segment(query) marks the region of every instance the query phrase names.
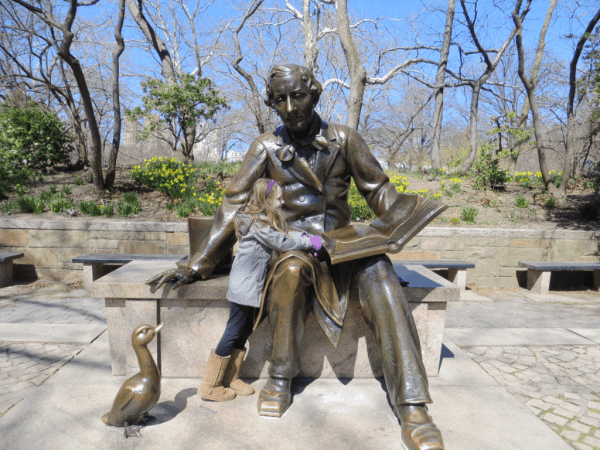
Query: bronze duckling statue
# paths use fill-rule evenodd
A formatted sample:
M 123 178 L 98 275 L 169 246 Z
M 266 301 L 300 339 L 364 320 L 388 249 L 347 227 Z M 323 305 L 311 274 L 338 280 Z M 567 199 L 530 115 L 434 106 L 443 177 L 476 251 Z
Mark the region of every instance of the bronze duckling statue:
M 132 335 L 132 344 L 137 356 L 140 369 L 139 373 L 128 379 L 121 387 L 115 398 L 111 411 L 103 416 L 102 420 L 105 424 L 120 427 L 125 427 L 124 433 L 125 437 L 136 435 L 141 437 L 140 427 L 134 427 L 143 420 L 149 410 L 156 405 L 160 397 L 161 389 L 161 376 L 157 366 L 147 346 L 163 326 L 161 322 L 158 326 L 142 325 L 136 328 Z

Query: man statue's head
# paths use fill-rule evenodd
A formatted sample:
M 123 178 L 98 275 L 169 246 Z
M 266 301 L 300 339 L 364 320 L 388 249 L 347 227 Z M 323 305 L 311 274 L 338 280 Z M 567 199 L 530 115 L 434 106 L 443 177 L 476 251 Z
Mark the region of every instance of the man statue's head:
M 271 70 L 266 85 L 267 98 L 265 100 L 266 105 L 274 109 L 288 129 L 295 133 L 301 133 L 307 130 L 313 116 L 314 109 L 319 100 L 322 90 L 322 86 L 311 71 L 305 67 L 293 64 L 274 66 Z

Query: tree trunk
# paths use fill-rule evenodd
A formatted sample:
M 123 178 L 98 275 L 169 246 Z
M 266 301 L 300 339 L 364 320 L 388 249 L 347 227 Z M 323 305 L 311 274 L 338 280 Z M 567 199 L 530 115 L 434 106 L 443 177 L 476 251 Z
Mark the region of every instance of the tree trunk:
M 244 26 L 246 21 L 255 13 L 265 0 L 256 0 L 256 2 L 251 5 L 241 21 L 239 26 L 234 32 L 234 43 L 236 51 L 236 56 L 232 63 L 234 68 L 244 79 L 250 88 L 252 95 L 252 102 L 254 109 L 253 113 L 255 117 L 256 122 L 259 133 L 262 134 L 267 131 L 266 121 L 263 115 L 263 110 L 261 106 L 261 101 L 259 91 L 251 75 L 244 70 L 239 64 L 244 59 L 239 40 L 239 33 Z
M 532 113 L 533 124 L 540 168 L 543 180 L 547 190 L 553 195 L 556 191 L 556 187 L 553 183 L 550 177 L 546 159 L 538 107 L 537 100 L 535 96 L 534 87 L 530 79 L 528 79 L 525 73 L 525 54 L 522 41 L 522 23 L 516 8 L 512 14 L 514 22 L 517 28 L 516 39 L 516 43 L 518 54 L 518 74 L 526 90 L 528 99 Z
M 143 13 L 143 0 L 126 0 L 126 3 L 135 21 L 145 36 L 147 40 L 154 48 L 161 62 L 162 68 L 161 72 L 166 81 L 171 82 L 174 80 L 175 76 L 174 68 L 169 50 L 165 44 L 155 32 Z
M 364 93 L 367 80 L 367 74 L 365 69 L 360 60 L 360 56 L 357 49 L 352 36 L 349 23 L 347 5 L 347 0 L 336 0 L 336 14 L 339 39 L 346 59 L 350 77 L 350 96 L 348 102 L 348 111 L 346 125 L 355 129 L 358 129 Z
M 113 119 L 114 123 L 112 144 L 108 168 L 106 173 L 105 188 L 110 189 L 113 187 L 116 175 L 116 165 L 118 153 L 120 145 L 121 129 L 122 120 L 120 103 L 119 68 L 119 59 L 124 50 L 125 46 L 124 40 L 121 33 L 123 25 L 125 13 L 125 0 L 119 0 L 119 14 L 114 33 L 117 45 L 112 54 L 113 64 L 112 85 L 113 103 Z
M 558 0 L 551 0 L 545 19 L 544 23 L 539 36 L 534 63 L 531 72 L 530 79 L 534 89 L 536 88 L 542 59 L 545 46 L 545 37 L 550 24 L 557 1 Z M 525 130 L 526 127 L 527 117 L 529 110 L 529 102 L 527 98 L 524 102 L 519 119 L 519 130 Z M 516 154 L 511 156 L 511 161 L 514 161 L 514 165 L 511 172 L 514 175 L 518 158 L 518 153 Z M 516 148 L 518 152 L 521 144 L 518 142 Z
M 470 122 L 469 133 L 470 151 L 461 168 L 461 172 L 465 173 L 468 172 L 476 158 L 478 146 L 478 104 L 481 86 L 480 81 L 476 80 L 472 86 L 472 94 L 470 110 Z
M 574 145 L 573 140 L 573 131 L 575 119 L 574 110 L 574 105 L 576 85 L 576 76 L 577 64 L 585 44 L 600 19 L 600 9 L 591 20 L 579 40 L 573 57 L 570 64 L 569 93 L 567 111 L 568 120 L 567 122 L 566 153 L 563 171 L 562 181 L 558 191 L 560 195 L 565 195 L 568 181 L 572 171 L 573 163 Z
M 431 155 L 433 169 L 438 169 L 442 167 L 441 156 L 441 135 L 443 116 L 444 86 L 445 78 L 453 27 L 453 23 L 455 11 L 455 4 L 456 0 L 448 0 L 448 6 L 442 48 L 440 54 L 440 62 L 438 68 L 436 79 L 436 86 L 442 86 L 437 89 L 435 96 L 435 106 L 433 118 L 433 131 Z

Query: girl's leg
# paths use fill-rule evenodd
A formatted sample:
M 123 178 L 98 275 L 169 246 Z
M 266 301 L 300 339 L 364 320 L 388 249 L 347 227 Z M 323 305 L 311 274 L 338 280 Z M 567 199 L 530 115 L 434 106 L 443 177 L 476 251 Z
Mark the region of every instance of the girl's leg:
M 223 335 L 215 350 L 215 354 L 221 357 L 228 357 L 231 349 L 234 345 L 245 333 L 247 326 L 247 322 L 251 322 L 248 318 L 250 310 L 255 309 L 251 307 L 230 302 L 230 315 Z M 252 324 L 250 324 L 250 331 L 251 333 Z M 249 335 L 249 333 L 247 333 L 246 340 Z
M 255 320 L 260 308 L 248 307 L 243 306 L 245 315 L 245 323 L 241 331 L 240 337 L 232 344 L 232 348 L 240 350 L 244 350 L 249 337 L 252 333 Z

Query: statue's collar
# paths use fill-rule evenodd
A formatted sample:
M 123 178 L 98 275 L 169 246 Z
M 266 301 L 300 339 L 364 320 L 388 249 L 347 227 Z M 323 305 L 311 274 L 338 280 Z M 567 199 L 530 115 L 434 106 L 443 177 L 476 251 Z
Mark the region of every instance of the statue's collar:
M 335 134 L 330 132 L 328 124 L 320 118 L 320 117 L 315 111 L 313 120 L 311 123 L 311 130 L 307 138 L 299 140 L 294 139 L 285 125 L 280 126 L 274 133 L 277 139 L 275 143 L 279 148 L 276 152 L 277 157 L 282 161 L 286 162 L 293 161 L 297 147 L 307 146 L 319 151 L 329 147 L 333 150 L 339 149 L 339 145 L 335 142 L 336 138 Z
M 307 138 L 300 140 L 301 141 L 308 140 L 320 135 L 330 143 L 334 142 L 336 138 L 329 130 L 329 126 L 315 111 L 310 127 L 311 128 Z M 299 142 L 298 140 L 294 139 L 285 125 L 282 125 L 275 130 L 274 134 L 277 138 L 276 143 L 278 146 L 291 145 Z

